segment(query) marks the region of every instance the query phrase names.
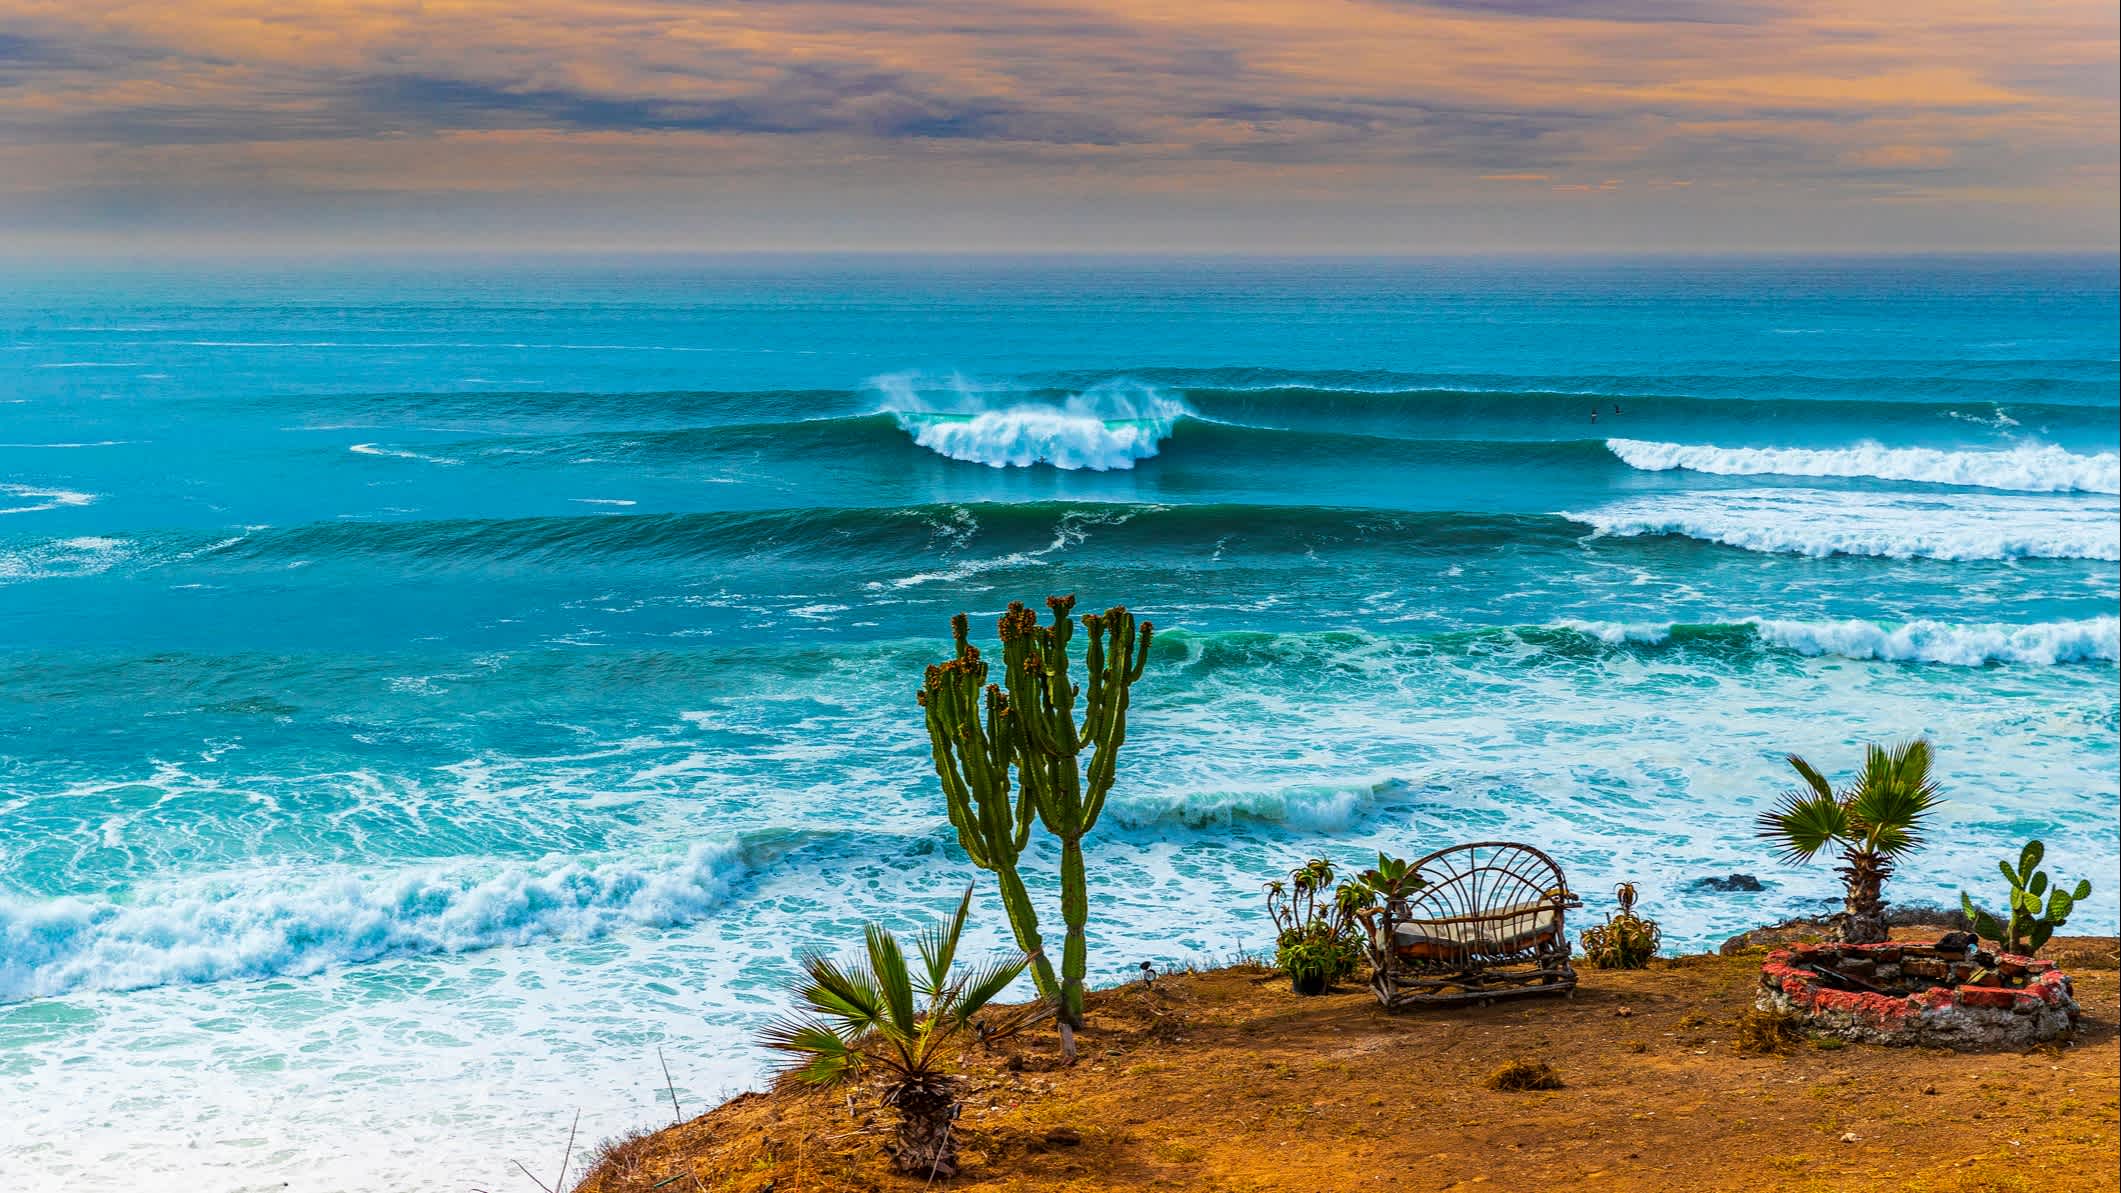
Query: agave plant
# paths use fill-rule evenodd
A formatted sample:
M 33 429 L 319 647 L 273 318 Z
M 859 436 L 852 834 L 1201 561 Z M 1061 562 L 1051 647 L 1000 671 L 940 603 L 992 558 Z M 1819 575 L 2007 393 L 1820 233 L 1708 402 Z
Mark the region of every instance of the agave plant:
M 957 1068 L 966 1048 L 1005 1038 L 1052 1016 L 1051 1004 L 1043 1000 L 1002 1010 L 977 1021 L 973 1018 L 1025 971 L 1029 960 L 1021 953 L 1004 956 L 964 975 L 953 974 L 956 950 L 971 908 L 972 888 L 968 886 L 951 920 L 923 931 L 915 943 L 919 965 L 911 965 L 893 933 L 874 923 L 865 926 L 866 955 L 852 965 L 815 951 L 801 957 L 805 979 L 796 993 L 803 1011 L 769 1025 L 760 1037 L 766 1046 L 789 1055 L 781 1072 L 808 1085 L 829 1086 L 872 1077 L 880 1083 L 881 1102 L 898 1116 L 892 1161 L 899 1172 L 931 1178 L 955 1174 L 956 1147 L 951 1128 L 959 1110 Z
M 1775 808 L 1757 818 L 1759 835 L 1777 845 L 1785 863 L 1805 863 L 1830 845 L 1838 847 L 1845 864 L 1838 868 L 1846 883 L 1844 910 L 1838 918 L 1838 938 L 1849 943 L 1874 943 L 1889 939 L 1881 888 L 1900 860 L 1920 845 L 1927 818 L 1942 800 L 1931 776 L 1932 749 L 1926 739 L 1916 738 L 1889 750 L 1874 744 L 1868 747 L 1865 764 L 1854 780 L 1837 792 L 1820 772 L 1799 755 L 1786 759 L 1803 780 L 1803 786 L 1784 793 Z

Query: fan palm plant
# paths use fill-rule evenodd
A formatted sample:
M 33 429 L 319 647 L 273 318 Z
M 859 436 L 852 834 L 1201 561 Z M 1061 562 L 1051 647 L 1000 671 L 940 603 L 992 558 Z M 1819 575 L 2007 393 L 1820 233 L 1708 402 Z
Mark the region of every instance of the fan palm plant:
M 1838 846 L 1845 864 L 1838 868 L 1846 883 L 1844 911 L 1838 918 L 1838 938 L 1849 943 L 1874 943 L 1889 939 L 1881 888 L 1902 857 L 1921 845 L 1926 819 L 1941 801 L 1938 787 L 1931 777 L 1932 749 L 1926 739 L 1916 738 L 1889 750 L 1875 744 L 1869 746 L 1862 771 L 1838 792 L 1818 770 L 1800 756 L 1789 755 L 1788 762 L 1804 781 L 1801 787 L 1785 792 L 1775 807 L 1757 818 L 1759 835 L 1778 846 L 1783 861 L 1792 864 L 1807 862 L 1828 846 Z
M 1029 959 L 1017 952 L 962 975 L 953 974 L 956 950 L 970 911 L 973 888 L 968 886 L 951 920 L 924 930 L 916 941 L 917 965 L 910 963 L 895 935 L 877 924 L 866 925 L 866 956 L 850 965 L 818 952 L 801 957 L 804 979 L 796 994 L 802 1011 L 769 1025 L 761 1035 L 765 1046 L 787 1054 L 782 1073 L 811 1085 L 831 1086 L 872 1076 L 880 1082 L 882 1103 L 892 1108 L 898 1119 L 892 1155 L 898 1171 L 923 1177 L 950 1176 L 956 1171 L 952 1125 L 959 1111 L 957 1067 L 966 1047 L 1010 1036 L 1051 1016 L 1051 1004 L 1042 1000 L 975 1021 L 974 1017 L 1024 972 Z

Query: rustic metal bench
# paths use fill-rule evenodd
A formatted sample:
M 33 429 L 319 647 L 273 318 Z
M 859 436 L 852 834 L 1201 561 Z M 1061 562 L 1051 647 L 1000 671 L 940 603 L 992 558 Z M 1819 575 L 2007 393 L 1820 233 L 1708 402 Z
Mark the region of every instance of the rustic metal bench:
M 1416 861 L 1412 868 L 1425 882 L 1419 889 L 1360 913 L 1366 926 L 1365 952 L 1373 969 L 1372 990 L 1385 1007 L 1489 1001 L 1496 998 L 1572 993 L 1577 981 L 1564 921 L 1565 910 L 1583 906 L 1569 890 L 1559 866 L 1548 855 L 1528 845 L 1509 842 L 1480 842 L 1442 849 Z

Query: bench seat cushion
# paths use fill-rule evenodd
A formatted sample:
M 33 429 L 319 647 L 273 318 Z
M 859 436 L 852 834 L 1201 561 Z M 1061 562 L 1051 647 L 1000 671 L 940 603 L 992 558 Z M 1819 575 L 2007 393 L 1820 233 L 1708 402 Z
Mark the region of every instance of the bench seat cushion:
M 1392 947 L 1404 960 L 1457 961 L 1473 958 L 1525 952 L 1559 937 L 1561 914 L 1552 902 L 1540 901 L 1511 905 L 1485 914 L 1398 922 L 1394 926 Z

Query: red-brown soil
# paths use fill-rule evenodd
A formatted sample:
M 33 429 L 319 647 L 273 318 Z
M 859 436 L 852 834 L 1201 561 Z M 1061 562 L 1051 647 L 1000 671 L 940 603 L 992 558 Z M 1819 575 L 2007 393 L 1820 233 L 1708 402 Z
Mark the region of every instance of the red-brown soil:
M 1761 955 L 1681 957 L 1634 973 L 1585 970 L 1576 996 L 1387 1015 L 1360 989 L 1301 999 L 1271 972 L 1241 966 L 1095 993 L 1080 1064 L 1060 1069 L 1043 1035 L 1010 1057 L 974 1055 L 960 1125 L 962 1175 L 933 1187 L 990 1192 L 1180 1190 L 1208 1193 L 1375 1193 L 1379 1190 L 1777 1190 L 1945 1193 L 2117 1190 L 2117 948 L 2114 939 L 2065 938 L 2044 951 L 2072 972 L 2085 1019 L 2066 1047 L 1990 1054 L 1803 1044 L 1782 1055 L 1744 1056 L 1733 1047 L 1739 1018 L 1751 1007 Z M 841 1193 L 922 1189 L 924 1182 L 891 1175 L 882 1148 L 890 1122 L 865 1095 L 789 1088 L 744 1096 L 686 1123 L 612 1147 L 580 1188 L 588 1193 Z M 1565 1083 L 1560 1090 L 1510 1093 L 1486 1088 L 1487 1075 L 1513 1059 L 1546 1060 Z

